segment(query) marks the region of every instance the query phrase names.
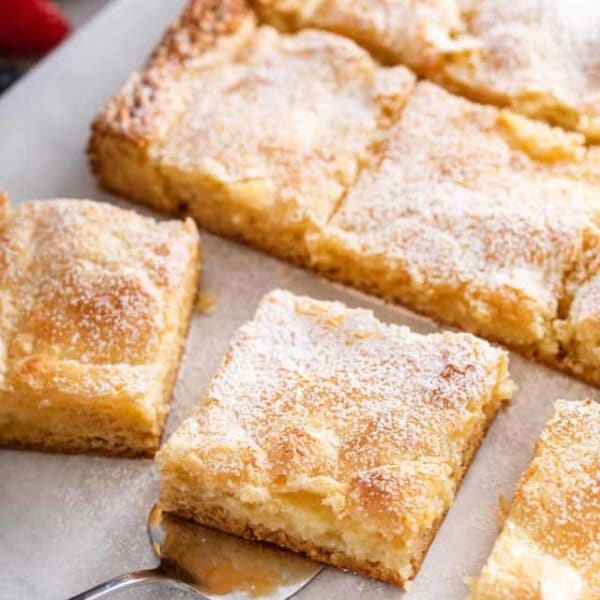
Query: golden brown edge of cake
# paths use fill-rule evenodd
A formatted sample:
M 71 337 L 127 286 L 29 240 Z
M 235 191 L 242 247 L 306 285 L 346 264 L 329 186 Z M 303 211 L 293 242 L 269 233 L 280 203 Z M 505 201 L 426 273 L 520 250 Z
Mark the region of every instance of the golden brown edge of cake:
M 82 420 L 76 424 L 82 429 L 82 436 L 71 436 L 66 439 L 66 435 L 55 436 L 46 432 L 32 432 L 26 423 L 18 430 L 13 429 L 11 436 L 0 432 L 0 448 L 29 451 L 39 451 L 47 453 L 66 454 L 81 454 L 110 457 L 133 458 L 152 458 L 157 450 L 161 439 L 161 435 L 127 431 L 122 429 L 116 441 L 113 433 L 113 439 L 109 440 L 100 435 L 88 436 L 84 431 L 86 427 L 90 426 L 86 420 Z M 107 430 L 111 427 L 115 432 L 120 424 L 116 421 L 108 421 L 104 424 Z
M 255 21 L 254 14 L 245 0 L 190 0 L 182 14 L 168 29 L 140 71 L 133 74 L 116 94 L 110 98 L 93 121 L 87 151 L 90 166 L 101 186 L 109 191 L 150 206 L 168 214 L 182 216 L 186 214 L 188 208 L 179 202 L 169 188 L 167 179 L 149 155 L 148 148 L 177 117 L 175 107 L 170 104 L 173 84 L 182 78 L 187 70 L 223 55 L 227 57 L 227 43 L 235 48 L 237 38 L 243 39 L 253 29 Z M 187 40 L 184 44 L 180 42 L 181 37 Z
M 8 216 L 8 211 L 9 207 L 8 198 L 6 194 L 0 189 L 0 225 L 4 223 Z
M 504 356 L 496 383 L 490 392 L 487 406 L 491 408 L 487 413 L 478 433 L 471 438 L 463 454 L 460 470 L 455 477 L 456 487 L 452 501 L 444 512 L 423 535 L 415 555 L 410 562 L 413 571 L 411 577 L 402 577 L 396 572 L 377 561 L 358 560 L 349 554 L 331 551 L 289 535 L 283 530 L 272 530 L 259 525 L 252 525 L 241 519 L 232 518 L 220 507 L 208 506 L 203 510 L 196 507 L 180 508 L 190 504 L 188 492 L 172 494 L 174 487 L 167 488 L 169 493 L 165 495 L 165 489 L 161 484 L 161 492 L 158 504 L 163 504 L 166 510 L 179 517 L 250 540 L 269 542 L 304 555 L 314 560 L 362 575 L 397 585 L 405 589 L 410 582 L 417 576 L 425 557 L 457 495 L 467 472 L 491 425 L 500 409 L 511 400 L 502 390 L 509 380 L 508 356 Z M 227 362 L 228 353 L 223 361 Z
M 194 312 L 194 308 L 202 273 L 202 250 L 199 236 L 194 246 L 195 252 L 190 257 L 190 268 L 186 269 L 186 273 L 182 296 L 179 305 L 179 327 L 177 333 L 177 343 L 170 346 L 168 354 L 162 359 L 170 365 L 164 378 L 160 398 L 161 415 L 157 421 L 158 433 L 145 432 L 123 429 L 118 420 L 105 419 L 104 427 L 111 433 L 120 428 L 126 438 L 116 444 L 113 439 L 96 436 L 90 437 L 82 428 L 96 424 L 100 415 L 88 414 L 78 424 L 82 429 L 82 435 L 65 442 L 63 434 L 56 439 L 46 431 L 30 432 L 28 439 L 26 423 L 23 430 L 16 431 L 9 427 L 7 431 L 0 430 L 0 447 L 18 450 L 38 450 L 51 453 L 72 454 L 86 454 L 112 457 L 135 458 L 153 458 L 160 445 L 164 432 L 164 425 L 172 399 L 176 380 L 186 343 L 188 332 Z M 2 199 L 0 195 L 0 210 L 2 207 Z M 195 225 L 190 221 L 195 230 Z

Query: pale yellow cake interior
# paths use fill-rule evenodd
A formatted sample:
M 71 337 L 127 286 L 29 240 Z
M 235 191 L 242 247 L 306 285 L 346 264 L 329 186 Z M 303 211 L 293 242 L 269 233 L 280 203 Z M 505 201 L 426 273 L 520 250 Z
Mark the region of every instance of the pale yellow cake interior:
M 414 577 L 470 461 L 496 411 L 513 392 L 507 373 L 507 354 L 468 334 L 416 335 L 404 327 L 386 325 L 376 320 L 369 311 L 348 309 L 340 303 L 320 302 L 277 290 L 264 297 L 254 319 L 238 331 L 220 369 L 195 414 L 182 425 L 161 450 L 157 459 L 161 474 L 161 508 L 240 535 L 273 541 L 321 560 L 400 584 Z

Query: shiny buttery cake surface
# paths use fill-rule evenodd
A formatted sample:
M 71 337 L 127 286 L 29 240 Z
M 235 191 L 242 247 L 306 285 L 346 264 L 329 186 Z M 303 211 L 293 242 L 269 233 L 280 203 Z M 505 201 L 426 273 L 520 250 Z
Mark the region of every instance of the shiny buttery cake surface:
M 500 600 L 508 597 L 523 600 L 553 599 L 578 600 L 594 600 L 600 596 L 600 404 L 591 401 L 581 402 L 557 401 L 554 414 L 541 434 L 532 462 L 519 482 L 501 532 L 479 579 L 475 581 L 471 600 Z
M 0 445 L 70 452 L 91 452 L 122 455 L 152 455 L 159 443 L 200 272 L 200 253 L 198 233 L 193 222 L 158 222 L 109 205 L 83 200 L 52 200 L 29 202 L 7 211 L 0 227 Z
M 156 456 L 161 474 L 161 506 L 166 510 L 242 536 L 268 540 L 304 553 L 315 559 L 400 584 L 413 578 L 495 413 L 512 392 L 505 353 L 468 334 L 443 333 L 425 336 L 412 333 L 408 328 L 381 323 L 367 310 L 352 310 L 339 303 L 322 302 L 276 290 L 264 297 L 253 320 L 238 331 L 218 372 L 195 414 L 183 424 Z

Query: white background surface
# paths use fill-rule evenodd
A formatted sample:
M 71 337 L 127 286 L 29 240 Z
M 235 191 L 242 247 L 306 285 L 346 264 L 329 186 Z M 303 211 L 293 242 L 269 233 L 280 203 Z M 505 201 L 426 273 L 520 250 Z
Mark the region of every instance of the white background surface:
M 151 461 L 52 455 L 0 450 L 0 598 L 8 600 L 50 600 L 65 598 L 117 573 L 155 565 L 145 531 L 145 517 L 157 494 L 157 477 Z M 116 200 L 98 190 L 89 172 L 84 153 L 90 123 L 95 113 L 133 68 L 139 66 L 169 21 L 179 13 L 183 0 L 117 0 L 0 99 L 0 184 L 15 204 L 30 198 L 89 197 L 111 202 Z M 520 388 L 511 406 L 498 417 L 475 460 L 410 592 L 403 595 L 396 588 L 328 569 L 297 597 L 303 599 L 399 598 L 425 600 L 463 599 L 468 591 L 462 578 L 479 573 L 496 536 L 495 513 L 499 493 L 510 497 L 516 480 L 528 463 L 534 443 L 556 397 L 600 399 L 597 390 L 513 355 L 510 368 Z M 320 298 L 336 298 L 353 305 L 370 306 L 381 319 L 407 324 L 422 332 L 436 329 L 429 321 L 338 286 L 229 241 L 203 234 L 206 265 L 205 286 L 216 292 L 219 301 L 214 314 L 195 316 L 168 423 L 169 432 L 186 416 L 205 389 L 226 348 L 230 334 L 252 314 L 260 297 L 273 286 L 285 287 Z M 142 592 L 135 590 L 117 596 L 123 599 L 165 600 L 187 596 L 162 588 Z

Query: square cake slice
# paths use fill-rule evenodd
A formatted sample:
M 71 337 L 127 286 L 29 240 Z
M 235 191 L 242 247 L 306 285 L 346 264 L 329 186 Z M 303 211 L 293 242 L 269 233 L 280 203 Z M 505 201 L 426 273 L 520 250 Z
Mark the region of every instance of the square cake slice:
M 591 142 L 600 141 L 600 3 L 591 1 L 537 0 L 514 2 L 502 0 L 313 0 L 254 0 L 258 12 L 264 20 L 286 31 L 312 27 L 328 30 L 349 37 L 369 49 L 388 64 L 406 64 L 420 74 L 474 100 L 509 107 L 523 114 L 580 132 Z
M 415 78 L 406 68 L 381 68 L 366 51 L 348 39 L 327 32 L 305 31 L 298 34 L 281 34 L 269 26 L 257 27 L 251 10 L 243 0 L 192 0 L 182 17 L 174 24 L 140 74 L 135 74 L 95 120 L 89 152 L 92 164 L 102 185 L 115 192 L 171 213 L 188 214 L 209 231 L 246 240 L 265 250 L 303 264 L 308 260 L 303 237 L 326 221 L 387 127 L 400 112 L 405 97 Z
M 508 378 L 506 353 L 468 334 L 448 333 L 417 335 L 407 328 L 378 322 L 370 311 L 350 309 L 340 303 L 318 301 L 275 290 L 262 299 L 254 319 L 239 329 L 215 378 L 195 414 L 185 421 L 156 456 L 161 475 L 160 507 L 178 515 L 244 537 L 270 541 L 323 562 L 402 585 L 415 576 L 469 464 L 498 408 L 512 395 L 512 384 Z
M 82 200 L 51 200 L 26 203 L 8 211 L 0 225 L 0 445 L 7 447 L 126 456 L 152 456 L 158 447 L 194 301 L 200 272 L 199 236 L 192 220 L 160 222 L 105 204 Z
M 364 169 L 323 230 L 308 241 L 314 265 L 327 276 L 408 305 L 414 309 L 492 339 L 600 385 L 600 169 L 598 150 L 585 148 L 578 136 L 505 110 L 476 104 L 451 94 L 430 82 L 420 82 L 408 97 L 402 116 L 389 130 L 376 167 Z
M 472 600 L 503 600 L 508 597 L 523 600 L 597 600 L 600 595 L 600 404 L 591 401 L 579 402 L 557 401 L 555 412 L 543 431 L 537 445 L 532 462 L 518 484 L 501 532 L 479 579 L 473 582 Z

